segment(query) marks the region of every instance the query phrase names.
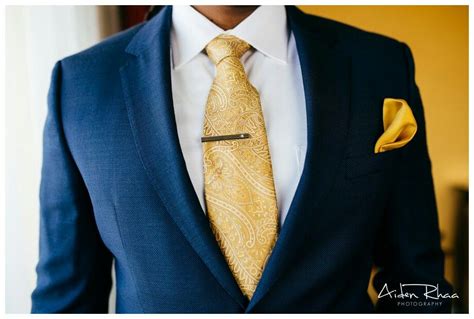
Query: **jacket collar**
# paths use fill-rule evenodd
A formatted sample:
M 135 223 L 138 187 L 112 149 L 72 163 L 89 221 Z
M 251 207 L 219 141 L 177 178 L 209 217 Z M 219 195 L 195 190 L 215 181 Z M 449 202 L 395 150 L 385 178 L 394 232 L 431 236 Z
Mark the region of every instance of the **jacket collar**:
M 279 290 L 273 285 L 291 272 L 291 265 L 297 255 L 304 254 L 305 238 L 311 230 L 311 225 L 324 222 L 317 211 L 323 209 L 324 199 L 335 181 L 334 177 L 342 165 L 349 119 L 350 81 L 350 60 L 338 48 L 337 37 L 323 27 L 317 18 L 307 16 L 293 6 L 286 9 L 289 25 L 295 36 L 303 77 L 307 116 L 308 147 L 302 176 L 281 232 L 253 297 L 249 302 L 241 292 L 233 277 L 210 229 L 207 218 L 202 210 L 186 169 L 178 138 L 171 91 L 170 60 L 170 33 L 172 7 L 165 7 L 159 14 L 141 27 L 126 49 L 130 56 L 121 70 L 123 89 L 130 124 L 141 160 L 151 182 L 167 211 L 190 244 L 228 294 L 248 313 L 255 309 L 271 288 Z
M 131 54 L 124 66 L 120 69 L 125 101 L 131 128 L 140 158 L 152 185 L 167 211 L 191 246 L 224 289 L 241 307 L 245 308 L 248 302 L 236 283 L 220 250 L 193 187 L 185 165 L 178 138 L 172 99 L 170 71 L 170 43 L 169 38 L 172 7 L 165 7 L 161 12 L 142 27 L 132 40 L 125 51 Z

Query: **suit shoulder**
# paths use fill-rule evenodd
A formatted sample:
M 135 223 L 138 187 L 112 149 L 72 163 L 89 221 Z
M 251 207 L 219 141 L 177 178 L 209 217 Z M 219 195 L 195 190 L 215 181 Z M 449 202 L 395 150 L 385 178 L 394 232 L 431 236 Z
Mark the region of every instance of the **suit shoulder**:
M 313 28 L 338 39 L 341 45 L 348 48 L 353 52 L 367 52 L 372 50 L 377 51 L 382 50 L 386 51 L 392 49 L 396 52 L 400 52 L 406 45 L 398 40 L 378 33 L 365 30 L 345 23 L 322 17 L 306 14 L 307 24 L 311 24 Z
M 77 72 L 91 71 L 92 70 L 96 72 L 101 70 L 105 72 L 111 67 L 121 65 L 125 56 L 125 49 L 136 33 L 140 30 L 143 25 L 143 23 L 115 34 L 88 48 L 65 58 L 60 61 L 65 74 L 73 75 Z

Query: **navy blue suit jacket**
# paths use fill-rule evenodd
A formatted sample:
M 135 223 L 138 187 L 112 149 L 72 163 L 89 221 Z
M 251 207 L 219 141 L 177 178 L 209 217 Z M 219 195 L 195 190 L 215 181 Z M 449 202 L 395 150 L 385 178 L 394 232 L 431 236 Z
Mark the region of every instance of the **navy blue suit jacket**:
M 397 290 L 400 283 L 420 282 L 439 286 L 439 291 L 448 292 L 450 287 L 443 277 L 443 260 L 421 99 L 414 78 L 413 59 L 408 46 L 395 40 L 329 20 L 304 14 L 294 7 L 287 7 L 289 25 L 295 37 L 303 76 L 307 116 L 308 148 L 302 176 L 289 212 L 255 293 L 250 301 L 241 293 L 219 249 L 189 178 L 179 144 L 173 110 L 170 76 L 170 39 L 171 7 L 167 7 L 151 20 L 114 36 L 85 51 L 59 61 L 55 66 L 49 96 L 49 108 L 44 134 L 44 152 L 41 188 L 40 260 L 37 266 L 38 282 L 32 296 L 32 312 L 106 312 L 111 285 L 111 265 L 115 263 L 117 292 L 116 311 L 141 313 L 208 312 L 302 312 L 449 311 L 449 300 L 435 306 L 417 307 L 400 306 L 391 298 L 380 299 L 375 308 L 366 292 L 373 264 L 379 269 L 374 282 L 379 291 L 385 283 Z M 413 140 L 403 148 L 374 155 L 374 144 L 383 131 L 382 106 L 384 97 L 406 98 L 420 127 Z

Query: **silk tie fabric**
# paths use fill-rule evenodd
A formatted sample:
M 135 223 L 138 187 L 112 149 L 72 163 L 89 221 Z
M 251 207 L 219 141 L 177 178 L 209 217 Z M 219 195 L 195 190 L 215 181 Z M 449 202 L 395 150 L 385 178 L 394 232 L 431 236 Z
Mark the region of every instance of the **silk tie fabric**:
M 203 137 L 211 137 L 211 141 L 203 142 L 204 182 L 204 193 L 207 213 L 211 228 L 233 275 L 246 298 L 251 298 L 262 275 L 264 267 L 276 241 L 278 232 L 278 213 L 271 161 L 264 120 L 258 92 L 249 82 L 240 58 L 251 47 L 244 41 L 232 35 L 219 35 L 206 46 L 206 52 L 211 61 L 216 65 L 216 75 L 211 87 L 206 106 L 203 133 Z M 247 138 L 237 139 L 225 139 L 232 135 Z
M 384 133 L 379 138 L 376 143 L 374 151 L 375 153 L 379 153 L 403 147 L 412 140 L 417 130 L 417 124 L 411 109 L 406 101 L 402 99 L 385 98 L 383 106 L 383 117 Z

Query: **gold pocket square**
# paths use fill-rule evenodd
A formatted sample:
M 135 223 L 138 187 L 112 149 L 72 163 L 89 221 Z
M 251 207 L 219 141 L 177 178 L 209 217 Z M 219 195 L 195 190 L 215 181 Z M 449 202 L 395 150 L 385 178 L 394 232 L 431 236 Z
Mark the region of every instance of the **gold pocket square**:
M 411 109 L 406 101 L 402 99 L 386 98 L 385 97 L 383 105 L 383 117 L 384 133 L 380 136 L 375 145 L 374 153 L 379 153 L 403 147 L 413 138 L 417 130 L 417 124 Z

